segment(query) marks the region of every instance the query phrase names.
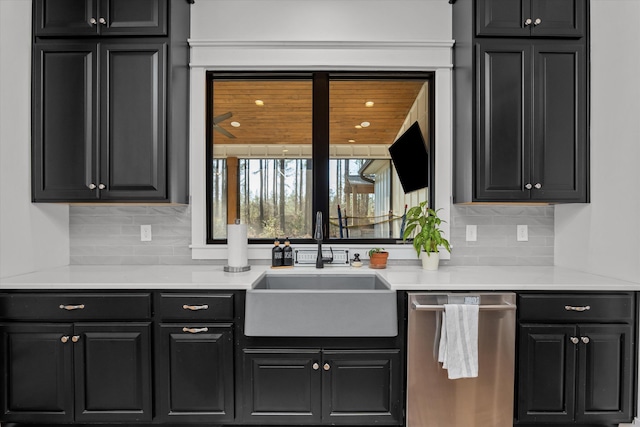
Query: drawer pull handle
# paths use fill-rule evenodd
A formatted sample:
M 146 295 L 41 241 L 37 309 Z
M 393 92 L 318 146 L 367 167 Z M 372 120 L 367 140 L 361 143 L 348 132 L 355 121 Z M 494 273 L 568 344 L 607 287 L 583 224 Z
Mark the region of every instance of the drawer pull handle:
M 588 306 L 574 306 L 566 305 L 565 308 L 566 311 L 571 311 L 582 312 L 587 311 L 591 309 L 591 307 L 587 305 Z
M 210 307 L 206 304 L 200 305 L 188 305 L 186 304 L 182 306 L 183 309 L 188 310 L 195 311 L 202 310 L 206 310 Z
M 208 328 L 207 327 L 199 328 L 193 328 L 183 327 L 183 332 L 188 333 L 196 334 L 197 333 L 208 332 Z
M 62 309 L 69 311 L 81 309 L 84 309 L 85 307 L 84 303 L 79 305 L 60 305 L 59 308 Z
M 570 339 L 573 344 L 577 344 L 579 343 L 579 339 L 576 337 L 571 337 Z

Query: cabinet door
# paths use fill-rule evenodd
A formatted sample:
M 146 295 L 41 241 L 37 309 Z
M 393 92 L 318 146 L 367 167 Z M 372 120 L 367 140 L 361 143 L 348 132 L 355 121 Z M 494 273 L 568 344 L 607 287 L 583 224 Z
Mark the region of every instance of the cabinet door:
M 632 416 L 632 382 L 633 373 L 632 362 L 634 353 L 632 343 L 633 334 L 631 325 L 579 325 L 579 363 L 577 390 L 576 421 L 592 423 L 605 423 L 631 422 Z
M 527 43 L 511 43 L 503 41 L 484 41 L 477 46 L 478 92 L 477 118 L 478 128 L 476 159 L 476 185 L 475 198 L 479 201 L 500 201 L 529 200 L 530 192 L 525 186 L 529 184 L 531 139 L 530 135 L 531 85 L 531 45 Z
M 323 351 L 323 357 L 323 422 L 333 424 L 355 424 L 362 425 L 397 424 L 401 423 L 401 372 L 399 350 L 377 351 Z
M 533 166 L 532 182 L 535 184 L 530 196 L 533 200 L 579 202 L 586 202 L 586 181 L 587 147 L 586 122 L 587 118 L 586 99 L 586 62 L 584 48 L 581 44 L 555 43 L 553 44 L 535 44 L 534 49 L 534 87 Z
M 100 5 L 100 17 L 104 19 L 105 23 L 100 26 L 100 32 L 102 36 L 119 35 L 125 36 L 140 35 L 165 35 L 167 31 L 167 0 L 101 0 Z
M 517 414 L 520 422 L 544 422 L 567 423 L 573 421 L 574 414 L 575 372 L 577 345 L 572 342 L 572 338 L 577 338 L 576 327 L 572 325 L 540 325 L 522 324 L 519 328 L 519 353 Z
M 151 370 L 150 323 L 94 323 L 76 324 L 74 330 L 75 410 L 75 420 L 79 422 L 121 422 L 148 421 L 152 420 L 151 395 L 152 386 L 151 379 Z
M 105 187 L 100 193 L 101 199 L 142 200 L 154 200 L 166 198 L 165 73 L 166 45 L 161 43 L 129 44 L 104 43 L 101 48 L 101 92 L 100 173 L 100 184 Z
M 97 0 L 35 0 L 33 5 L 34 9 L 34 30 L 36 36 L 65 36 L 70 35 L 74 36 L 93 35 L 97 35 L 99 27 L 97 24 L 98 15 Z M 92 23 L 92 18 L 96 23 Z
M 531 0 L 478 0 L 476 4 L 476 34 L 479 36 L 530 36 L 530 25 L 527 25 L 525 21 L 530 18 Z
M 0 328 L 0 355 L 2 370 L 0 381 L 0 400 L 2 407 L 0 418 L 3 422 L 66 423 L 73 420 L 73 386 L 71 324 L 2 324 Z
M 249 423 L 258 423 L 262 425 L 292 425 L 319 424 L 321 420 L 321 356 L 319 350 L 260 350 L 246 349 L 243 354 L 244 360 L 243 402 L 244 422 Z
M 32 182 L 32 196 L 34 201 L 68 201 L 97 199 L 98 191 L 90 187 L 97 186 L 95 155 L 97 137 L 97 49 L 95 44 L 55 44 L 37 43 L 34 45 L 33 72 L 34 88 L 32 106 L 33 111 Z
M 569 37 L 579 37 L 584 36 L 586 0 L 532 0 L 531 5 L 531 12 L 530 16 L 533 21 L 531 28 L 531 35 L 536 36 Z
M 584 36 L 585 16 L 585 0 L 478 0 L 476 4 L 476 35 L 481 36 L 531 37 L 580 37 Z
M 191 324 L 187 325 L 161 324 L 160 329 L 161 348 L 157 362 L 159 371 L 157 393 L 158 417 L 165 422 L 231 422 L 234 418 L 233 333 L 232 324 Z

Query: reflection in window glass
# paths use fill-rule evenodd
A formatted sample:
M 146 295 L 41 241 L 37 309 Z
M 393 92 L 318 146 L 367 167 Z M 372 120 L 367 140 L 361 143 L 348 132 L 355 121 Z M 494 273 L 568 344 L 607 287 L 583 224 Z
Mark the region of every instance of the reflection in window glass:
M 291 238 L 310 238 L 311 218 L 311 163 L 309 159 L 241 159 L 239 165 L 240 218 L 242 223 L 248 224 L 248 237 L 253 238 L 270 238 L 287 236 Z
M 278 78 L 271 79 L 251 78 L 233 78 L 226 76 L 212 80 L 212 129 L 210 135 L 213 142 L 213 181 L 211 200 L 211 239 L 226 239 L 226 225 L 238 218 L 248 226 L 248 238 L 269 239 L 276 237 L 310 238 L 312 215 L 311 196 L 312 84 L 310 76 L 298 79 Z
M 424 139 L 428 142 L 429 110 L 428 81 L 422 80 L 335 80 L 330 82 L 330 181 L 329 186 L 330 232 L 331 238 L 368 239 L 402 239 L 403 217 L 407 206 L 417 205 L 421 201 L 428 199 L 429 189 L 425 188 L 405 194 L 403 190 L 389 153 L 388 149 L 415 121 L 420 124 Z M 428 164 L 416 164 L 415 167 L 427 170 Z

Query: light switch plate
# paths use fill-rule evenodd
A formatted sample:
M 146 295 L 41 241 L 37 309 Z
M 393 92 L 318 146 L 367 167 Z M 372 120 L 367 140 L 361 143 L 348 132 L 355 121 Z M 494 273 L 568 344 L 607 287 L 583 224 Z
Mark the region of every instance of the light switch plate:
M 477 241 L 477 225 L 466 225 L 466 241 Z

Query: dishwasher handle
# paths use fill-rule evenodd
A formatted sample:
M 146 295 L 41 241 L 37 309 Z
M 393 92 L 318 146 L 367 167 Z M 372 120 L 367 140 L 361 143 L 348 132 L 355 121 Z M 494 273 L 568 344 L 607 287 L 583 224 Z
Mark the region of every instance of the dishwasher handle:
M 503 304 L 499 304 L 479 305 L 479 311 L 497 311 L 516 310 L 516 305 L 508 303 Z M 444 311 L 444 305 L 432 305 L 418 304 L 412 301 L 412 309 L 418 311 Z

